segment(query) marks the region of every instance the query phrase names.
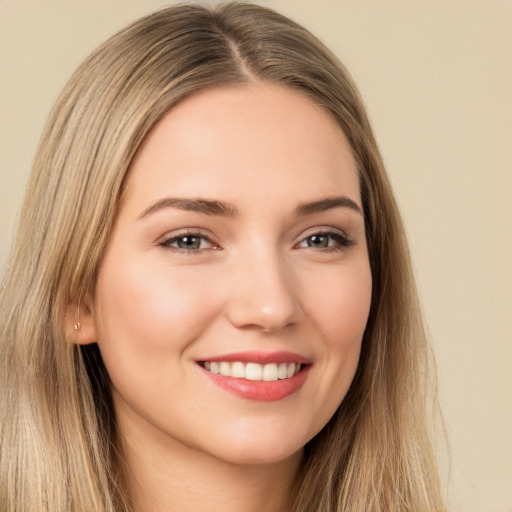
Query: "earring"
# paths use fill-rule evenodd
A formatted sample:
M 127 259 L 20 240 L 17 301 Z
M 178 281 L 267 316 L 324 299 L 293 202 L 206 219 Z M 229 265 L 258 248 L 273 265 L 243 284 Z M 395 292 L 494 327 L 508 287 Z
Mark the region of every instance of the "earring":
M 73 326 L 74 331 L 79 331 L 81 327 L 80 321 L 80 312 L 79 305 L 77 305 L 77 316 L 78 320 Z

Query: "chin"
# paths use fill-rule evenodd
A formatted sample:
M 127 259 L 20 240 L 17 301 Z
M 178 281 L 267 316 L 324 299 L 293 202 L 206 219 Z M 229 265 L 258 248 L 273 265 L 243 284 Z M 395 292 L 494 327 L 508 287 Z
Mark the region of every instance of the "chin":
M 277 435 L 273 432 L 269 437 L 260 433 L 242 437 L 232 436 L 226 436 L 216 444 L 214 449 L 203 448 L 203 451 L 217 459 L 221 459 L 228 463 L 236 465 L 256 465 L 277 464 L 294 459 L 300 460 L 302 457 L 304 442 L 298 440 L 295 442 L 288 436 Z M 220 451 L 217 447 L 221 447 Z
M 274 450 L 262 450 L 258 445 L 247 449 L 233 450 L 231 446 L 230 449 L 216 456 L 221 458 L 226 462 L 232 465 L 243 466 L 276 465 L 283 463 L 287 463 L 293 460 L 300 461 L 302 458 L 303 448 L 301 447 L 293 451 L 281 451 L 277 452 Z

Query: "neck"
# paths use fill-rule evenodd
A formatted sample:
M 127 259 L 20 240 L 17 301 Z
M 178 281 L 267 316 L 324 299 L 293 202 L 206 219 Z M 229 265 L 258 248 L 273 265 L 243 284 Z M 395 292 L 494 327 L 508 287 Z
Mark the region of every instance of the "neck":
M 292 488 L 303 453 L 298 452 L 287 459 L 272 463 L 258 464 L 238 464 L 225 461 L 183 445 L 177 441 L 168 439 L 148 443 L 147 437 L 138 437 L 136 432 L 121 432 L 123 441 L 123 449 L 128 468 L 128 491 L 133 502 L 135 512 L 197 512 L 206 510 L 213 512 L 286 512 L 292 511 L 291 500 Z

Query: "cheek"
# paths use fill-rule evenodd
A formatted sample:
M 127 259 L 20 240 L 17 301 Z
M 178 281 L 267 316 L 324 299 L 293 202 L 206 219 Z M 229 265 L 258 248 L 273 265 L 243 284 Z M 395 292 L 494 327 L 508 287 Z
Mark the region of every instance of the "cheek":
M 316 282 L 317 286 L 309 285 L 308 304 L 309 317 L 313 319 L 312 334 L 316 342 L 316 385 L 309 399 L 313 410 L 312 421 L 308 431 L 313 438 L 328 422 L 343 400 L 351 384 L 358 365 L 362 340 L 368 317 L 371 299 L 372 280 L 369 267 L 363 258 L 359 263 L 327 269 Z
M 151 350 L 160 351 L 175 350 L 191 341 L 200 333 L 203 326 L 215 315 L 216 305 L 213 294 L 204 293 L 204 280 L 200 273 L 158 265 L 121 262 L 122 258 L 114 258 L 104 264 L 99 275 L 95 305 L 95 309 L 99 343 L 105 345 L 121 346 L 124 350 L 140 348 L 146 353 Z
M 310 307 L 315 309 L 316 326 L 323 334 L 326 344 L 325 348 L 331 353 L 340 351 L 355 350 L 358 355 L 360 345 L 367 321 L 371 302 L 372 283 L 370 270 L 368 266 L 364 263 L 346 271 L 332 272 L 328 279 L 322 280 L 325 284 L 321 287 L 316 287 L 310 295 Z

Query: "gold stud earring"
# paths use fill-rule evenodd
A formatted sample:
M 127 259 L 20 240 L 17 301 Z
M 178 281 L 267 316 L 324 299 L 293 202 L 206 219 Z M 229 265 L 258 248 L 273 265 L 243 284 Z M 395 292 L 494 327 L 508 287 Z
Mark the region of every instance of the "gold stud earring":
M 78 321 L 73 325 L 73 329 L 76 331 L 79 331 L 81 327 L 80 321 L 80 312 L 79 305 L 77 305 L 77 315 Z

